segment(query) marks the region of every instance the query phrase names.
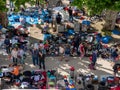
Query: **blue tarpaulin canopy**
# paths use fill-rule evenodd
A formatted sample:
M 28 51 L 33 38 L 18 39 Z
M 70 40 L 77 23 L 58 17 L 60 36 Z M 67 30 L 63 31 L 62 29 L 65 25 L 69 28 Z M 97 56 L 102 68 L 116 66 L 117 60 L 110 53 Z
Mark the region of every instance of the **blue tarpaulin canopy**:
M 82 24 L 86 25 L 90 25 L 90 21 L 84 20 L 83 19 Z
M 47 15 L 50 13 L 46 10 L 42 10 L 42 14 L 38 14 L 40 13 L 38 11 L 34 11 L 31 13 L 32 12 L 27 12 L 30 14 L 26 15 L 22 15 L 18 14 L 20 15 L 16 14 L 13 14 L 8 16 L 9 24 L 10 25 L 12 25 L 16 23 L 17 21 L 17 23 L 20 22 L 21 24 L 21 19 L 19 18 L 24 18 L 24 22 L 26 22 L 30 24 L 38 24 L 38 22 L 39 18 L 43 20 L 42 21 L 48 22 L 46 21 L 50 22 L 50 19 Z M 45 18 L 45 16 L 46 16 L 46 17 Z

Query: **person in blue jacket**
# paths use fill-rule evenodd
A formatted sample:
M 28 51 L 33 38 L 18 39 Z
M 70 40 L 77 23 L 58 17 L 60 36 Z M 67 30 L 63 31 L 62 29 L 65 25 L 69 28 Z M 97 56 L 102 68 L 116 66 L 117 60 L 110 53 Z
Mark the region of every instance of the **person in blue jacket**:
M 98 51 L 96 49 L 94 52 L 93 50 L 92 57 L 92 64 L 94 68 L 92 69 L 95 69 L 95 65 L 97 60 L 97 55 Z
M 115 62 L 117 57 L 118 57 L 118 49 L 115 49 L 111 54 L 111 55 L 113 62 Z

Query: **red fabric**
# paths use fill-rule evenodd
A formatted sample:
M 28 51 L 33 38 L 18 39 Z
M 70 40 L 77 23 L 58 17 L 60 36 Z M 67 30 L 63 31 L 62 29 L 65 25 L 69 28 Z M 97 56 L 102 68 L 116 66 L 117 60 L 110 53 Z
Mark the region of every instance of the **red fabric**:
M 115 58 L 116 61 L 120 60 L 120 55 L 117 55 L 119 56 Z
M 67 7 L 66 6 L 64 10 L 68 11 L 70 9 Z
M 90 56 L 89 59 L 92 63 L 92 56 Z
M 47 79 L 47 75 L 46 71 L 42 71 L 38 70 L 38 71 L 36 69 L 36 73 L 37 72 L 41 72 L 42 74 L 45 78 L 41 80 L 38 81 L 40 82 L 44 82 L 45 84 L 45 85 L 38 89 L 48 89 L 46 87 Z
M 70 68 L 71 71 L 74 71 L 75 69 L 72 65 Z
M 84 20 L 86 18 L 82 17 L 81 16 L 80 20 Z
M 46 49 L 50 46 L 47 44 L 45 44 L 44 47 Z
M 114 87 L 110 87 L 112 88 L 109 90 L 120 90 L 120 87 L 118 86 Z
M 84 46 L 82 44 L 80 47 L 80 51 L 83 52 L 84 52 Z
M 114 79 L 108 79 L 107 82 L 109 83 L 113 83 L 114 81 Z
M 108 46 L 109 45 L 104 45 L 104 48 L 107 48 Z
M 114 81 L 119 81 L 120 79 L 119 77 L 115 77 Z
M 64 76 L 64 78 L 67 78 L 67 76 Z

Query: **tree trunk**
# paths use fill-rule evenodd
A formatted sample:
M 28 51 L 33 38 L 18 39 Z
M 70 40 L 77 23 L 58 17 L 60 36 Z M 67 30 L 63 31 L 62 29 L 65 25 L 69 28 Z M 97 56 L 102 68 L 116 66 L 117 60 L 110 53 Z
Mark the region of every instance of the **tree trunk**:
M 103 29 L 106 30 L 113 30 L 115 27 L 116 20 L 117 14 L 119 12 L 115 11 L 110 10 L 106 11 L 106 12 L 105 16 L 106 14 L 105 19 L 105 23 Z
M 3 27 L 7 27 L 8 25 L 7 13 L 5 12 L 0 12 L 0 23 Z

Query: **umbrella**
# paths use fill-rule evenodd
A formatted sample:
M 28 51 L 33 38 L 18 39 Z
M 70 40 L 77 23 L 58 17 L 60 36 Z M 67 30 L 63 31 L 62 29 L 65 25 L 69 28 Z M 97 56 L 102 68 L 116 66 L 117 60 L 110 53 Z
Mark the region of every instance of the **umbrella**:
M 31 76 L 32 75 L 31 71 L 24 71 L 23 74 L 25 76 Z
M 90 25 L 90 21 L 85 20 L 81 22 L 83 23 L 81 24 Z

